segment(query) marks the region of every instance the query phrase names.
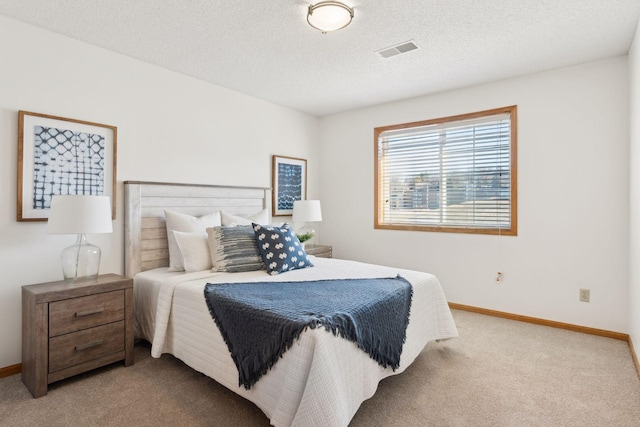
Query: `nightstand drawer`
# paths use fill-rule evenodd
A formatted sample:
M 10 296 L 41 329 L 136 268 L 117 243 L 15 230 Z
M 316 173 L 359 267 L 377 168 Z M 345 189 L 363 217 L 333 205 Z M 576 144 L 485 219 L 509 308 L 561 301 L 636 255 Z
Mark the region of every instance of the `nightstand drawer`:
M 110 354 L 119 352 L 125 350 L 124 327 L 124 321 L 116 322 L 68 334 L 55 337 L 49 340 L 49 374 L 56 371 Z
M 49 336 L 53 337 L 124 319 L 125 315 L 124 310 L 124 291 L 110 292 L 75 298 L 49 303 Z

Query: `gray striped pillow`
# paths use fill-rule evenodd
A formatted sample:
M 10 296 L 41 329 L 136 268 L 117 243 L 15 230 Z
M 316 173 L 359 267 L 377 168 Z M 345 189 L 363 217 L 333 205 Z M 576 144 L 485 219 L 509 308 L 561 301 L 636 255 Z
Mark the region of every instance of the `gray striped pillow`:
M 248 225 L 246 226 L 223 226 L 207 228 L 208 240 L 213 266 L 212 271 L 221 272 L 242 272 L 249 271 L 264 270 L 265 266 L 260 255 L 252 226 Z

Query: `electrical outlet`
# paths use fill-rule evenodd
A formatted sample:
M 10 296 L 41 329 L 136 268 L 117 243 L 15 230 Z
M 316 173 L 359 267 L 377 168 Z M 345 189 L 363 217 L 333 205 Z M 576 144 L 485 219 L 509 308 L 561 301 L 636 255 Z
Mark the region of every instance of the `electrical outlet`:
M 580 289 L 579 294 L 579 300 L 582 302 L 590 302 L 590 290 L 588 289 Z

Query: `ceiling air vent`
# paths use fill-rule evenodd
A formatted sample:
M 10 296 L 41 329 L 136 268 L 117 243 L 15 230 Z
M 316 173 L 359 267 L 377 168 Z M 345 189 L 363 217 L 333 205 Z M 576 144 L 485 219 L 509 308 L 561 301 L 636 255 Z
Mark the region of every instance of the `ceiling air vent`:
M 375 52 L 384 58 L 388 58 L 394 56 L 414 50 L 418 49 L 418 47 L 413 41 L 409 41 L 390 47 Z

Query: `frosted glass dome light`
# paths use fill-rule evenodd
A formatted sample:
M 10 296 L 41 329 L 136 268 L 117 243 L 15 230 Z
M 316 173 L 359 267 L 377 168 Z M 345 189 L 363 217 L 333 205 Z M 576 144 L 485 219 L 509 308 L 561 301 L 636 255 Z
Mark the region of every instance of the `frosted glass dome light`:
M 338 30 L 345 27 L 350 24 L 354 16 L 354 10 L 341 2 L 333 1 L 323 1 L 314 5 L 310 5 L 308 11 L 307 20 L 310 25 L 324 33 Z

